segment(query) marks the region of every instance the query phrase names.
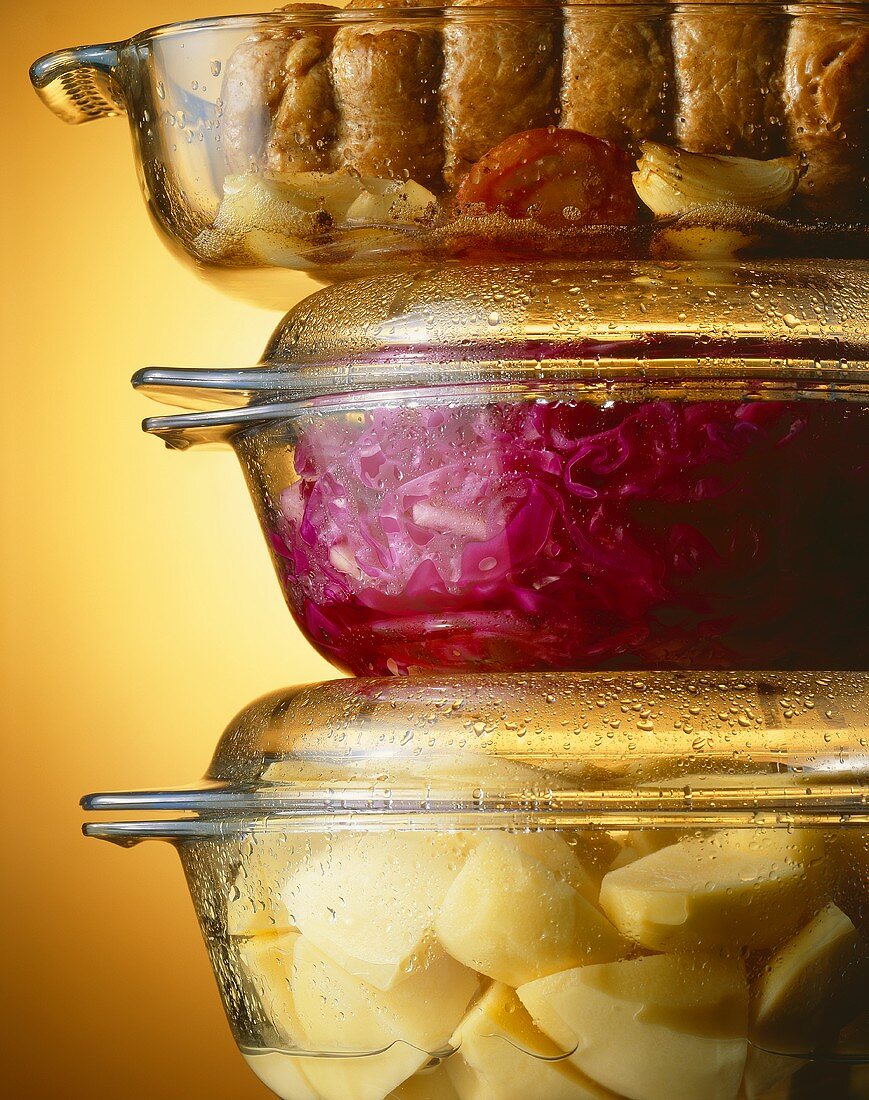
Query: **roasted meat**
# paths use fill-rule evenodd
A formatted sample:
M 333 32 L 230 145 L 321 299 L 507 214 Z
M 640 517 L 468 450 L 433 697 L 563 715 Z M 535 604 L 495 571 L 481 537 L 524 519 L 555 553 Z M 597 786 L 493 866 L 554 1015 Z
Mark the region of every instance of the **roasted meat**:
M 227 164 L 231 172 L 244 172 L 265 163 L 271 173 L 280 175 L 288 172 L 330 168 L 329 147 L 335 129 L 335 113 L 327 64 L 333 31 L 324 26 L 296 27 L 289 25 L 250 37 L 238 47 L 229 59 L 223 85 L 223 125 Z M 302 13 L 333 10 L 322 4 L 291 4 L 281 10 Z
M 561 57 L 561 11 L 551 1 L 552 19 L 545 19 L 535 12 L 530 16 L 517 7 L 516 16 L 502 14 L 495 25 L 469 20 L 455 21 L 445 20 L 443 31 L 444 65 L 441 97 L 445 150 L 444 176 L 448 184 L 455 186 L 478 159 L 505 138 L 520 131 L 557 123 Z M 503 7 L 503 0 L 453 0 L 452 8 Z
M 659 134 L 667 117 L 668 86 L 672 85 L 672 57 L 661 18 L 647 19 L 624 12 L 579 5 L 565 10 L 564 48 L 561 94 L 561 126 L 627 145 Z
M 798 192 L 807 206 L 822 211 L 835 207 L 855 208 L 867 202 L 867 89 L 869 85 L 869 30 L 844 15 L 807 14 L 793 22 L 787 42 L 784 91 L 786 127 L 790 147 L 805 157 L 806 169 Z
M 750 6 L 740 5 L 730 9 L 719 4 L 707 11 L 676 9 L 671 19 L 676 99 L 674 132 L 676 143 L 688 151 L 743 155 L 764 158 L 783 151 L 782 65 L 786 30 L 786 17 L 768 10 L 753 12 Z
M 421 24 L 417 26 L 391 26 L 387 24 L 344 26 L 336 34 L 332 57 L 332 74 L 338 117 L 336 163 L 371 176 L 399 180 L 411 178 L 426 185 L 439 183 L 443 157 L 438 101 L 442 67 L 442 55 L 438 31 Z M 403 8 L 423 6 L 420 0 L 350 0 L 348 8 Z

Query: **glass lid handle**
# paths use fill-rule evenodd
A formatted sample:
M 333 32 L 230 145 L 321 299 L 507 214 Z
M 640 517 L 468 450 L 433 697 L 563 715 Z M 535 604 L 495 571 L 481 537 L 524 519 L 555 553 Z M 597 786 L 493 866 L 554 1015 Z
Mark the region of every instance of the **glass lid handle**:
M 126 113 L 126 104 L 118 76 L 119 42 L 62 50 L 42 57 L 31 66 L 30 75 L 31 83 L 42 100 L 57 116 L 68 123 L 77 124 L 105 117 Z

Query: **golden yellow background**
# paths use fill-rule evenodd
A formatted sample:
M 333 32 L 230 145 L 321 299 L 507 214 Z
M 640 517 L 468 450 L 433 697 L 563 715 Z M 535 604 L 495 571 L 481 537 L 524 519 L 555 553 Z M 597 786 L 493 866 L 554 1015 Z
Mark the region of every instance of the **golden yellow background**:
M 2 686 L 2 1030 L 5 1048 L 2 1092 L 7 1097 L 76 1100 L 237 1100 L 268 1096 L 235 1053 L 176 857 L 166 844 L 124 850 L 81 838 L 78 797 L 90 790 L 184 784 L 203 774 L 221 729 L 241 706 L 268 689 L 333 674 L 297 632 L 284 606 L 233 454 L 172 454 L 139 431 L 140 418 L 157 409 L 130 389 L 130 375 L 142 365 L 249 365 L 257 360 L 278 316 L 234 301 L 207 287 L 169 255 L 151 227 L 136 182 L 126 122 L 119 118 L 72 128 L 52 117 L 29 87 L 27 68 L 38 55 L 64 46 L 122 38 L 161 22 L 224 13 L 189 0 L 91 0 L 83 5 L 61 0 L 2 1 L 2 213 L 5 250 L 2 295 Z M 314 289 L 300 277 L 298 297 Z

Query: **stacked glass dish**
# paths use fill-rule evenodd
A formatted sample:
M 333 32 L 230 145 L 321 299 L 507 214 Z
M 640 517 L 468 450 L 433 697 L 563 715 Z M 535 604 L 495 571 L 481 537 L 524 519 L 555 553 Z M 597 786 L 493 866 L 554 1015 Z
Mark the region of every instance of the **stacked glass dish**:
M 869 1096 L 869 588 L 869 353 L 865 108 L 869 23 L 864 5 L 421 5 L 352 3 L 343 11 L 302 4 L 274 14 L 182 24 L 42 59 L 31 72 L 41 96 L 68 121 L 129 113 L 148 205 L 167 240 L 203 274 L 263 303 L 287 306 L 285 272 L 302 269 L 327 286 L 290 309 L 256 366 L 213 370 L 146 368 L 133 384 L 180 411 L 144 422 L 172 448 L 229 444 L 239 457 L 290 612 L 312 645 L 353 678 L 277 692 L 246 707 L 224 732 L 204 784 L 172 791 L 89 795 L 84 807 L 111 816 L 84 831 L 119 843 L 165 838 L 179 851 L 234 1036 L 255 1073 L 284 1100 L 867 1100 Z

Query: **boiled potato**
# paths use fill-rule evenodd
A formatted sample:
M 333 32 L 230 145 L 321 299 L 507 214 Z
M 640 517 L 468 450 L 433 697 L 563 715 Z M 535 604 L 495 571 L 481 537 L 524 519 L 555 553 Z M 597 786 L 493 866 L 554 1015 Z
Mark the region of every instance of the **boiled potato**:
M 524 985 L 516 992 L 537 1025 L 564 1051 L 575 1050 L 570 1059 L 584 1074 L 619 1094 L 637 1100 L 736 1100 L 747 1055 L 748 989 L 741 960 L 704 956 L 659 955 L 571 969 Z
M 293 868 L 315 859 L 322 841 L 315 836 L 272 832 L 252 833 L 244 843 L 239 866 L 227 904 L 227 929 L 230 935 L 245 936 L 266 932 L 290 931 L 294 925 L 281 895 L 281 888 Z
M 832 898 L 853 922 L 864 939 L 869 940 L 869 832 L 864 828 L 845 828 L 837 829 L 831 836 L 830 847 L 831 854 L 830 871 Z
M 424 1070 L 416 1074 L 390 1094 L 389 1100 L 459 1100 L 448 1075 L 445 1063 L 432 1070 Z
M 437 209 L 437 200 L 435 195 L 413 180 L 403 183 L 396 181 L 389 182 L 382 186 L 385 181 L 366 181 L 367 188 L 351 203 L 346 212 L 346 221 L 351 224 L 366 224 L 385 223 L 412 224 L 420 221 Z
M 583 963 L 599 962 L 624 956 L 631 948 L 601 913 L 580 893 L 515 843 L 515 838 L 496 833 L 476 845 L 446 895 L 435 923 L 436 936 L 449 953 L 465 965 L 496 980 L 513 986 Z
M 512 989 L 496 982 L 474 1006 L 458 1028 L 450 1043 L 459 1051 L 446 1065 L 460 1100 L 528 1100 L 534 1096 L 549 1100 L 604 1100 L 611 1094 L 586 1078 L 567 1060 L 559 1060 L 560 1051 L 535 1025 Z
M 255 263 L 269 266 L 288 267 L 299 270 L 315 270 L 316 264 L 303 257 L 298 250 L 299 246 L 299 239 L 280 232 L 257 229 L 252 229 L 245 233 L 242 239 L 242 244 L 250 260 Z
M 296 1056 L 275 1052 L 266 1052 L 251 1054 L 243 1052 L 247 1064 L 264 1085 L 283 1100 L 320 1100 L 303 1074 L 303 1066 L 307 1060 Z
M 533 832 L 510 834 L 510 839 L 522 851 L 538 860 L 559 879 L 571 886 L 590 901 L 596 905 L 599 892 L 599 883 L 578 856 L 575 850 L 562 834 L 550 831 Z
M 311 1050 L 365 1055 L 369 1057 L 312 1058 L 304 1073 L 324 1100 L 381 1100 L 429 1061 L 430 1054 L 446 1047 L 449 1038 L 479 987 L 477 976 L 440 951 L 387 992 L 376 988 L 344 969 L 303 934 L 294 947 L 292 993 L 297 1016 Z
M 785 1055 L 768 1052 L 756 1047 L 750 1047 L 742 1087 L 746 1100 L 771 1100 L 780 1095 L 787 1096 L 788 1088 L 788 1080 L 806 1064 L 805 1060 Z M 781 1090 L 771 1091 L 778 1085 Z
M 820 877 L 823 847 L 813 831 L 733 829 L 698 838 L 685 839 L 610 872 L 602 879 L 600 905 L 618 930 L 646 948 L 663 951 L 745 947 L 756 949 L 774 947 L 794 932 L 809 914 Z
M 407 832 L 339 833 L 330 837 L 318 860 L 308 862 L 287 879 L 281 897 L 300 932 L 349 972 L 385 991 L 404 980 L 433 947 L 432 927 L 445 895 L 463 866 L 469 842 L 459 834 L 451 835 Z
M 291 989 L 295 948 L 300 938 L 298 932 L 285 932 L 276 934 L 264 934 L 255 936 L 242 942 L 240 952 L 243 967 L 266 1015 L 273 1025 L 282 1042 L 290 1049 L 305 1049 L 305 1040 L 293 1000 Z
M 214 228 L 231 237 L 241 237 L 247 230 L 256 229 L 308 237 L 317 231 L 322 214 L 321 201 L 283 183 L 254 174 L 228 177 L 224 180 L 224 195 L 214 221 Z
M 416 789 L 423 785 L 433 790 L 465 790 L 477 787 L 488 794 L 521 788 L 525 791 L 542 792 L 558 788 L 565 780 L 541 767 L 537 767 L 509 758 L 478 753 L 465 752 L 458 756 L 452 752 L 426 755 L 392 756 L 385 760 L 374 755 L 346 756 L 338 760 L 315 755 L 305 756 L 297 755 L 289 760 L 276 760 L 266 767 L 262 778 L 273 784 L 303 781 L 309 784 L 319 784 L 330 789 L 381 790 L 410 786 Z
M 609 870 L 614 870 L 640 859 L 676 842 L 683 834 L 679 831 L 671 829 L 639 829 L 624 833 L 620 850 L 615 854 L 610 866 Z
M 807 1055 L 869 1005 L 869 951 L 850 919 L 831 902 L 812 918 L 796 935 L 777 951 L 765 968 L 754 993 L 752 1040 L 762 1047 L 778 1053 Z

